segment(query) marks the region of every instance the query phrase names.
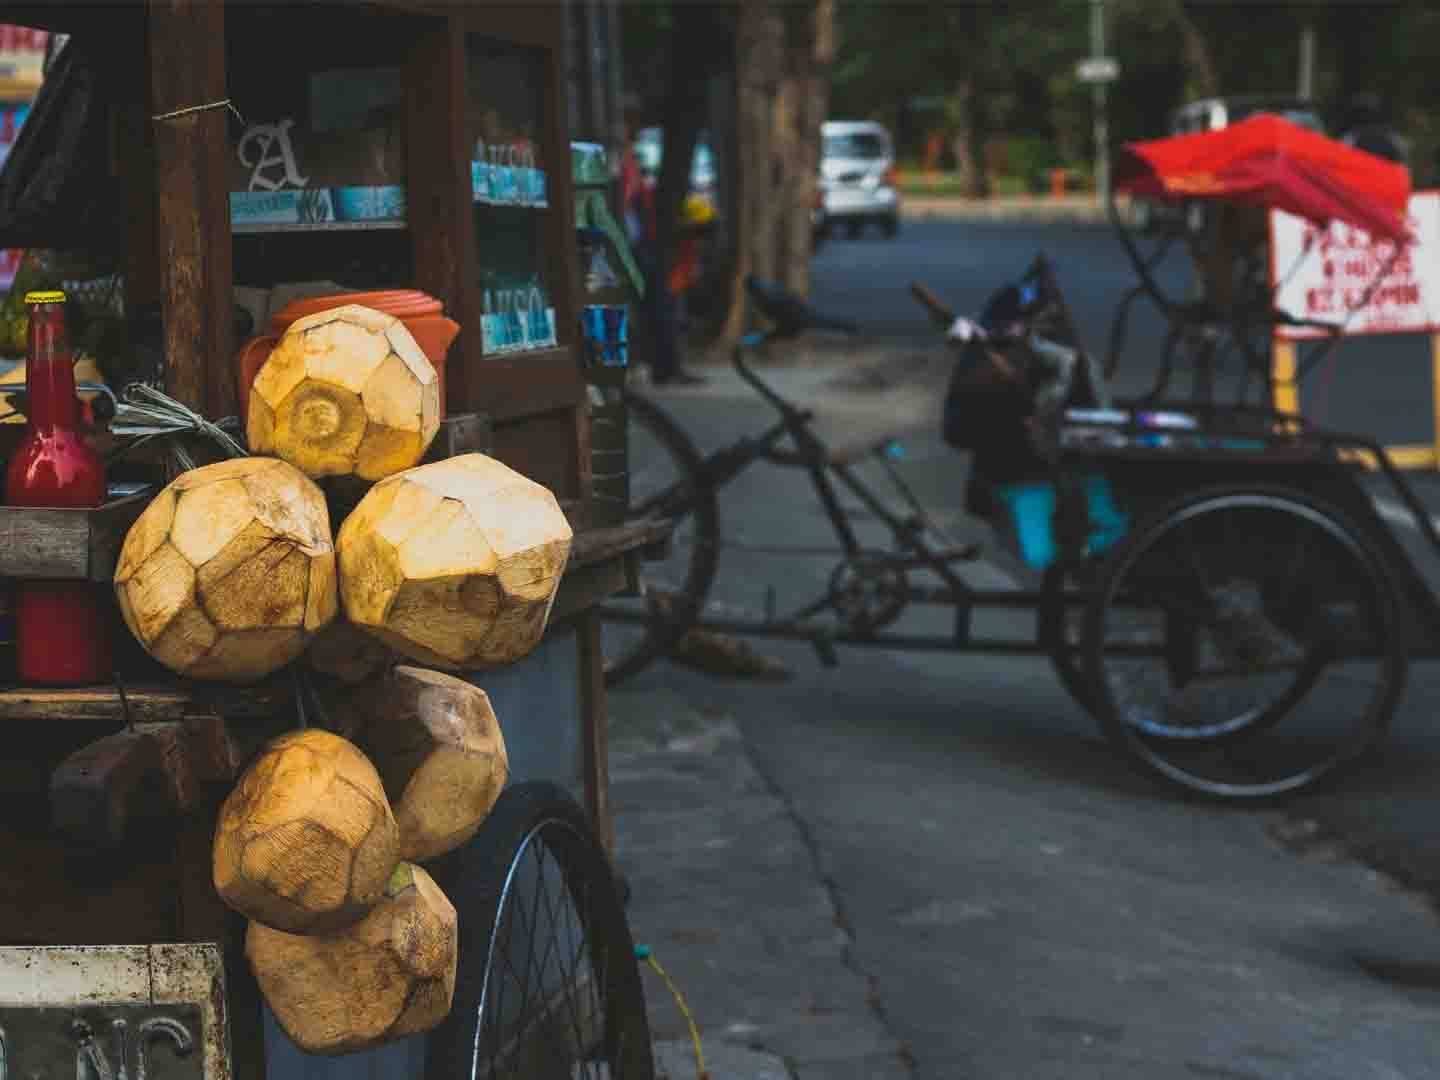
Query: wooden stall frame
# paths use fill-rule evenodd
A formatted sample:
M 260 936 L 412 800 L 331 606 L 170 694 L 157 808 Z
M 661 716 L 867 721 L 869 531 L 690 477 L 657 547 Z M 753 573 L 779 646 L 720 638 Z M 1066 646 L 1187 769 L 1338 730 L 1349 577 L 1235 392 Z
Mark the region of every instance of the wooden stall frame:
M 563 459 L 536 478 L 555 487 L 576 532 L 571 558 L 551 615 L 551 630 L 575 630 L 585 807 L 607 850 L 614 847 L 608 791 L 605 694 L 597 603 L 633 582 L 638 551 L 665 535 L 664 524 L 587 529 L 590 457 L 586 388 L 578 351 L 578 275 L 561 43 L 562 6 L 518 3 L 459 6 L 434 0 L 341 0 L 336 11 L 395 14 L 414 20 L 404 59 L 408 214 L 416 286 L 438 297 L 462 327 L 446 368 L 451 410 L 466 415 L 468 427 L 440 453 L 454 452 L 478 438 L 496 456 L 527 473 L 547 454 Z M 127 216 L 127 303 L 137 306 L 158 301 L 163 319 L 167 392 L 211 417 L 234 415 L 233 243 L 227 165 L 230 143 L 226 23 L 257 16 L 232 0 L 136 0 L 131 5 L 24 0 L 7 8 L 4 20 L 70 34 L 99 33 L 135 55 L 128 100 L 115 102 L 115 129 L 126 158 L 117 171 Z M 550 187 L 544 241 L 558 331 L 558 347 L 505 358 L 484 355 L 479 331 L 481 246 L 474 229 L 454 227 L 474 215 L 464 134 L 466 34 L 472 32 L 540 50 L 543 58 L 543 135 Z M 111 906 L 117 918 L 141 897 L 166 890 L 149 922 L 172 918 L 182 941 L 219 942 L 225 957 L 234 1077 L 265 1076 L 258 991 L 239 952 L 243 922 L 220 903 L 209 877 L 210 837 L 228 782 L 166 749 L 163 769 L 181 769 L 192 780 L 173 780 L 192 808 L 162 852 L 133 867 Z M 84 742 L 133 723 L 137 745 L 185 746 L 189 725 L 215 723 L 224 736 L 227 719 L 273 717 L 282 688 L 195 687 L 173 679 L 161 686 L 0 690 L 0 717 L 8 722 L 45 721 L 45 738 Z M 45 910 L 9 937 L 42 944 L 69 915 Z M 104 576 L 103 531 L 71 553 L 86 577 Z M 45 778 L 18 761 L 0 770 L 31 786 Z M 78 904 L 85 886 L 74 885 L 63 904 Z M 93 922 L 81 937 L 116 933 Z M 256 736 L 241 724 L 230 729 L 248 739 Z

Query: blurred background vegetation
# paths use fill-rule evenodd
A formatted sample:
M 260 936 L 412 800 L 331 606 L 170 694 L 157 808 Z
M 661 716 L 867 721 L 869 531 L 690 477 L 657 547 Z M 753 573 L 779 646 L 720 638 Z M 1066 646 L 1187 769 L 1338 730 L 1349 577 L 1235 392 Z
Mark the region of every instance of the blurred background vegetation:
M 881 120 L 895 133 L 906 171 L 938 173 L 931 185 L 971 193 L 1033 190 L 1042 171 L 1063 166 L 1088 183 L 1093 157 L 1091 88 L 1076 79 L 1076 62 L 1090 53 L 1090 0 L 1028 0 L 1024 4 L 889 0 L 840 0 L 837 9 L 839 45 L 831 79 L 831 115 Z M 1165 134 L 1171 110 L 1190 100 L 1217 95 L 1298 95 L 1302 36 L 1308 26 L 1314 37 L 1313 99 L 1337 135 L 1347 103 L 1356 93 L 1377 93 L 1410 149 L 1416 183 L 1435 183 L 1440 85 L 1434 74 L 1440 57 L 1440 5 L 1432 1 L 1272 3 L 1163 0 L 1106 0 L 1107 52 L 1118 60 L 1121 77 L 1109 89 L 1109 131 L 1113 144 Z M 983 175 L 973 175 L 972 156 L 986 161 Z

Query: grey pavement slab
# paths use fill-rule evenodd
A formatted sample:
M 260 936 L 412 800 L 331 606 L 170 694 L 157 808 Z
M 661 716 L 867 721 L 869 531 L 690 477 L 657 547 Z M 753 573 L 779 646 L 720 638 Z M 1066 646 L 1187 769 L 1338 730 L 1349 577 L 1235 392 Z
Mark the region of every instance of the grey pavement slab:
M 753 769 L 735 723 L 727 715 L 685 706 L 665 693 L 612 693 L 611 795 L 617 822 L 617 860 L 633 892 L 628 916 L 637 941 L 650 945 L 696 1016 L 713 1080 L 762 1080 L 783 1060 L 796 1076 L 905 1075 L 881 1070 L 883 1064 L 898 1061 L 899 1047 L 874 1010 L 870 981 L 849 965 L 850 939 L 802 831 L 787 806 Z M 694 1075 L 675 1058 L 689 1031 L 682 1013 L 661 980 L 647 969 L 647 994 L 654 1037 L 664 1045 L 673 1077 Z M 872 1073 L 852 1071 L 866 1061 Z

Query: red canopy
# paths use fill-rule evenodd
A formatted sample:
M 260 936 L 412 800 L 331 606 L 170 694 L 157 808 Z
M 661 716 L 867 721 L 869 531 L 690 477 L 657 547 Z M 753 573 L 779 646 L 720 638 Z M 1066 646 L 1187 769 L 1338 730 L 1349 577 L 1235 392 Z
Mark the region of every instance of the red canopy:
M 1116 168 L 1116 188 L 1138 196 L 1162 199 L 1213 198 L 1286 211 L 1321 224 L 1337 218 L 1377 236 L 1403 243 L 1411 239 L 1405 221 L 1411 187 L 1409 172 L 1404 166 L 1356 149 L 1271 114 L 1258 114 L 1234 125 L 1217 130 L 1127 144 L 1121 152 Z

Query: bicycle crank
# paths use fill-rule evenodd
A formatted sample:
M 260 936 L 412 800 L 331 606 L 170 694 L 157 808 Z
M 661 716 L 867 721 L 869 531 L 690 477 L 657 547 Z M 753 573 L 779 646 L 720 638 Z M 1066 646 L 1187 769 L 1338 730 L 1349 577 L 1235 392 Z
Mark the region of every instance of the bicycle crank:
M 830 606 L 853 634 L 870 634 L 891 624 L 902 614 L 909 600 L 909 582 L 900 559 L 888 553 L 873 551 L 862 551 L 845 559 L 832 572 L 828 592 Z

